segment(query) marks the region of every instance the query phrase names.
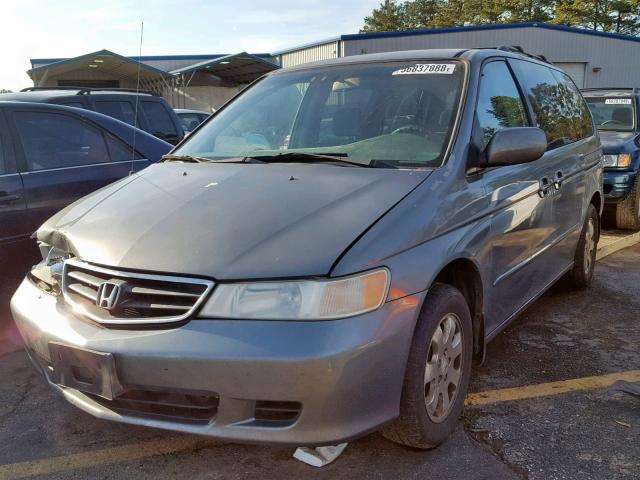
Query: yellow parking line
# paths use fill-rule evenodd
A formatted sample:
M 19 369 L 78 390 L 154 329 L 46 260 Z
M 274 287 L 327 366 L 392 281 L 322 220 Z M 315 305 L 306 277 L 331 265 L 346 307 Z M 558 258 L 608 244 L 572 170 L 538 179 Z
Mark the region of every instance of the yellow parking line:
M 569 392 L 596 389 L 608 387 L 618 381 L 640 382 L 640 370 L 628 371 L 599 376 L 586 377 L 561 381 L 552 382 L 534 385 L 530 385 L 469 394 L 465 401 L 465 405 L 469 406 L 489 404 L 500 402 L 526 399 L 560 394 Z
M 141 459 L 156 456 L 186 452 L 215 445 L 214 441 L 199 437 L 178 436 L 159 440 L 155 440 L 108 448 L 75 454 L 5 465 L 0 465 L 0 480 L 12 480 L 39 475 L 43 475 Z M 465 402 L 467 406 L 485 405 L 499 402 L 519 400 L 608 387 L 618 381 L 640 382 L 640 369 L 599 376 L 587 377 L 561 381 L 468 394 Z
M 215 442 L 199 437 L 188 437 L 184 436 L 143 442 L 68 455 L 5 465 L 0 465 L 0 480 L 10 480 L 24 478 L 39 475 L 44 475 L 114 463 L 118 463 L 156 456 L 191 451 L 200 448 L 210 446 Z

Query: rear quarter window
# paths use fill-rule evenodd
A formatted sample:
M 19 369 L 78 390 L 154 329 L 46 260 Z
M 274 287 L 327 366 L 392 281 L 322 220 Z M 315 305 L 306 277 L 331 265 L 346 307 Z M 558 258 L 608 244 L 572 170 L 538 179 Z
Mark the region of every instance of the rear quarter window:
M 105 135 L 111 159 L 113 162 L 128 161 L 145 158 L 140 153 L 134 150 L 132 146 L 110 134 L 105 132 Z

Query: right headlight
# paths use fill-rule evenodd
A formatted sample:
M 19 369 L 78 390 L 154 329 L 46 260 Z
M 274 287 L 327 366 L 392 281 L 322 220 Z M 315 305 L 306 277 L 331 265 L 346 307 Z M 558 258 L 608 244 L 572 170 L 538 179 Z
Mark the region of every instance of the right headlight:
M 273 281 L 219 284 L 200 312 L 200 317 L 213 318 L 283 320 L 320 320 L 344 318 L 376 310 L 385 302 L 390 282 L 390 272 L 384 268 L 343 278 L 326 280 L 310 280 Z

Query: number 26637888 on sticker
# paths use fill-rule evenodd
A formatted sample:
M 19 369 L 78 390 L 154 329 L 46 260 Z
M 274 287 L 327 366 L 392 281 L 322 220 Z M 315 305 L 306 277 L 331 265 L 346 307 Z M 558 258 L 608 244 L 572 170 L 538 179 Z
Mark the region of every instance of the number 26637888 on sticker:
M 394 71 L 391 75 L 423 74 L 452 74 L 455 69 L 455 64 L 431 63 L 427 64 L 417 64 Z

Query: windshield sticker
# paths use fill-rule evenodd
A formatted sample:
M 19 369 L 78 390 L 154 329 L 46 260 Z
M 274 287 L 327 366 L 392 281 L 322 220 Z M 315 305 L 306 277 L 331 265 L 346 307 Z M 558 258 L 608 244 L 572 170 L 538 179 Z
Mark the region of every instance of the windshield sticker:
M 609 99 L 605 99 L 605 104 L 624 105 L 629 105 L 632 103 L 632 99 L 628 98 L 607 98 Z
M 417 64 L 394 71 L 391 75 L 421 74 L 452 74 L 455 69 L 455 64 L 442 64 L 432 63 L 430 64 Z

